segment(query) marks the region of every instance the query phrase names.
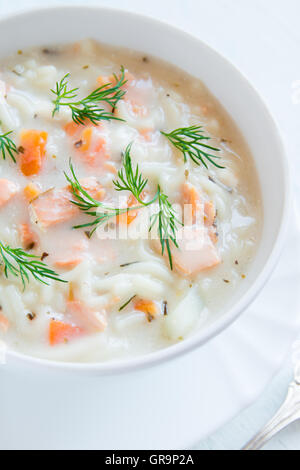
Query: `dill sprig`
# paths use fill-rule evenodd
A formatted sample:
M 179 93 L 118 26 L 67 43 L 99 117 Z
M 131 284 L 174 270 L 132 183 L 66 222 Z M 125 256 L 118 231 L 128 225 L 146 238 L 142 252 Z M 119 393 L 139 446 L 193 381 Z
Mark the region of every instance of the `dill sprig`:
M 218 152 L 221 150 L 204 143 L 209 141 L 211 138 L 204 135 L 203 127 L 195 125 L 190 127 L 179 128 L 169 133 L 161 132 L 184 156 L 184 162 L 186 162 L 189 156 L 195 164 L 203 166 L 208 169 L 207 161 L 218 168 L 223 169 L 224 167 L 218 164 L 216 160 L 221 158 L 220 156 L 212 154 L 211 151 Z
M 51 92 L 55 94 L 56 95 L 56 99 L 52 101 L 54 105 L 54 108 L 52 113 L 52 117 L 54 117 L 57 112 L 59 111 L 61 105 L 62 106 L 69 106 L 69 102 L 65 103 L 61 103 L 63 99 L 67 100 L 75 99 L 77 96 L 77 92 L 80 88 L 76 88 L 69 90 L 67 89 L 68 85 L 67 79 L 70 75 L 68 72 L 61 80 L 60 82 L 56 82 L 56 88 L 55 90 L 51 89 Z
M 71 161 L 70 164 L 71 177 L 64 173 L 67 180 L 71 186 L 71 190 L 75 200 L 70 201 L 79 208 L 84 213 L 94 218 L 92 222 L 75 226 L 72 228 L 77 229 L 91 227 L 93 228 L 89 235 L 91 237 L 98 227 L 106 223 L 111 219 L 121 214 L 127 213 L 131 210 L 135 210 L 138 208 L 116 208 L 105 205 L 99 201 L 96 200 L 83 188 L 78 179 Z
M 119 312 L 120 312 L 126 308 L 136 296 L 136 294 L 134 295 L 119 308 Z
M 4 268 L 4 275 L 8 278 L 10 274 L 16 277 L 20 277 L 25 290 L 26 285 L 30 280 L 30 276 L 31 276 L 38 281 L 46 285 L 49 285 L 46 279 L 62 282 L 67 282 L 59 277 L 59 275 L 51 269 L 36 256 L 29 254 L 20 248 L 13 248 L 0 242 L 0 253 L 1 263 Z
M 7 155 L 9 155 L 14 162 L 16 163 L 15 154 L 19 153 L 17 148 L 15 144 L 11 138 L 9 137 L 12 133 L 12 131 L 7 132 L 7 133 L 0 135 L 0 153 L 2 154 L 2 158 L 5 160 Z
M 119 180 L 113 181 L 114 186 L 117 191 L 129 191 L 136 199 L 140 204 L 147 205 L 151 204 L 145 204 L 141 199 L 141 195 L 147 184 L 148 180 L 143 178 L 142 174 L 139 171 L 138 165 L 133 169 L 131 157 L 130 153 L 132 145 L 132 143 L 127 146 L 127 147 L 124 153 L 123 158 L 123 168 L 119 169 L 118 176 Z
M 173 269 L 173 265 L 170 241 L 174 244 L 177 249 L 178 247 L 176 236 L 179 225 L 183 225 L 181 221 L 177 217 L 176 213 L 168 198 L 165 194 L 161 192 L 160 186 L 158 186 L 158 205 L 159 209 L 157 213 L 151 216 L 151 224 L 149 229 L 149 233 L 153 228 L 157 224 L 162 253 L 162 257 L 166 249 L 168 256 L 169 262 L 171 270 Z
M 183 224 L 178 219 L 175 211 L 167 196 L 161 190 L 159 184 L 157 187 L 157 191 L 154 197 L 151 201 L 145 202 L 141 199 L 141 194 L 145 188 L 148 182 L 139 171 L 138 164 L 134 169 L 133 167 L 130 153 L 132 145 L 131 143 L 125 150 L 123 161 L 123 167 L 118 173 L 119 181 L 113 181 L 116 191 L 129 191 L 142 206 L 146 207 L 158 202 L 158 212 L 150 217 L 150 226 L 149 231 L 150 233 L 157 224 L 157 229 L 162 251 L 162 256 L 167 251 L 171 269 L 173 269 L 173 265 L 171 251 L 171 241 L 178 249 L 178 244 L 176 238 L 176 233 L 178 229 L 178 226 Z
M 76 100 L 78 94 L 79 88 L 68 89 L 68 81 L 69 73 L 64 76 L 60 82 L 57 82 L 55 90 L 51 89 L 51 91 L 57 97 L 53 100 L 54 108 L 52 114 L 52 118 L 58 112 L 61 106 L 68 106 L 72 113 L 72 120 L 77 124 L 84 124 L 85 120 L 89 120 L 95 125 L 102 120 L 115 120 L 124 121 L 113 114 L 113 113 L 119 101 L 122 99 L 126 92 L 121 88 L 126 84 L 124 67 L 121 67 L 121 75 L 119 79 L 114 73 L 116 84 L 112 87 L 112 83 L 108 83 L 98 88 L 81 100 Z M 112 109 L 112 112 L 108 112 L 98 106 L 100 102 L 104 102 L 110 105 Z
M 74 200 L 70 201 L 87 215 L 93 217 L 92 222 L 75 226 L 75 229 L 90 227 L 94 228 L 90 233 L 91 237 L 98 227 L 106 223 L 111 219 L 118 215 L 138 210 L 158 202 L 158 213 L 151 215 L 149 233 L 157 225 L 157 231 L 162 250 L 162 256 L 167 251 L 171 269 L 173 269 L 171 250 L 171 242 L 178 248 L 176 237 L 178 226 L 183 224 L 176 218 L 176 213 L 167 196 L 161 190 L 160 186 L 158 185 L 156 194 L 152 200 L 145 202 L 141 199 L 141 194 L 148 182 L 139 171 L 138 165 L 133 169 L 130 153 L 131 147 L 131 143 L 126 149 L 123 159 L 123 167 L 118 174 L 119 180 L 113 181 L 117 191 L 128 191 L 136 198 L 138 205 L 120 209 L 107 206 L 96 200 L 87 193 L 81 185 L 75 173 L 72 163 L 70 162 L 71 178 L 65 172 L 65 177 L 70 184 Z

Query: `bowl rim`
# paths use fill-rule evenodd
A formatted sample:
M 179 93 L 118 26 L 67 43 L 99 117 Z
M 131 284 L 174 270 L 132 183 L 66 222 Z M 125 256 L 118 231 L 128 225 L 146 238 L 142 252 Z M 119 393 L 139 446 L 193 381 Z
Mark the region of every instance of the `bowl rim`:
M 186 339 L 182 342 L 148 354 L 129 359 L 105 362 L 85 363 L 57 361 L 39 358 L 8 349 L 6 353 L 7 363 L 16 363 L 34 367 L 39 366 L 43 369 L 77 373 L 96 373 L 96 375 L 112 375 L 126 373 L 159 365 L 188 353 L 197 348 L 202 346 L 223 331 L 237 319 L 255 299 L 261 291 L 270 277 L 278 262 L 282 251 L 289 221 L 292 200 L 290 166 L 286 153 L 281 132 L 277 122 L 260 94 L 244 74 L 237 66 L 204 41 L 182 29 L 166 21 L 158 19 L 152 16 L 125 10 L 117 7 L 108 7 L 99 5 L 79 5 L 61 4 L 57 5 L 37 7 L 33 6 L 3 15 L 0 19 L 0 25 L 6 22 L 19 17 L 27 18 L 34 14 L 42 14 L 51 11 L 68 11 L 72 10 L 93 12 L 98 14 L 104 11 L 112 15 L 117 14 L 162 27 L 166 30 L 166 34 L 170 31 L 182 37 L 199 43 L 231 68 L 256 96 L 264 108 L 265 114 L 273 128 L 274 134 L 277 138 L 277 144 L 280 152 L 283 172 L 283 191 L 284 195 L 282 217 L 272 250 L 267 261 L 256 279 L 250 287 L 232 307 L 211 324 L 197 334 Z

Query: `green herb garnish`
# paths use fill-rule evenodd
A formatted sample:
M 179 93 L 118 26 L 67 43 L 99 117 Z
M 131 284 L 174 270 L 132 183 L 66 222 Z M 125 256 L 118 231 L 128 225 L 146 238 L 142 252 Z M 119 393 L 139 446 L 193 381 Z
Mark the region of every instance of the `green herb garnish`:
M 66 281 L 60 278 L 58 274 L 56 273 L 45 264 L 36 256 L 29 254 L 20 248 L 13 248 L 0 242 L 0 261 L 4 268 L 4 275 L 8 278 L 10 274 L 16 277 L 20 277 L 25 290 L 26 285 L 30 280 L 30 276 L 31 276 L 38 281 L 46 285 L 50 285 L 45 280 L 49 279 L 65 283 Z
M 119 308 L 119 311 L 121 311 L 127 307 L 130 303 L 136 296 L 137 295 L 133 295 L 128 301 Z
M 118 174 L 119 179 L 113 182 L 117 191 L 129 191 L 136 199 L 139 205 L 121 209 L 107 206 L 91 197 L 82 187 L 77 178 L 71 162 L 70 161 L 71 178 L 65 173 L 66 179 L 70 183 L 72 192 L 75 200 L 70 201 L 86 214 L 93 217 L 93 221 L 89 223 L 80 225 L 73 227 L 76 229 L 89 227 L 93 227 L 90 236 L 102 225 L 118 215 L 138 210 L 158 202 L 158 212 L 151 216 L 149 232 L 157 226 L 157 230 L 162 250 L 162 256 L 167 249 L 170 266 L 173 270 L 170 241 L 178 248 L 176 237 L 178 226 L 183 224 L 177 219 L 175 210 L 169 201 L 168 196 L 163 193 L 159 185 L 157 187 L 157 191 L 152 201 L 144 202 L 141 197 L 142 192 L 145 188 L 148 182 L 139 171 L 138 165 L 133 169 L 130 153 L 131 147 L 131 143 L 126 149 L 123 159 L 123 167 Z
M 190 126 L 192 127 L 178 128 L 170 133 L 160 132 L 184 155 L 184 162 L 186 162 L 189 156 L 195 164 L 199 165 L 203 164 L 205 168 L 208 168 L 207 161 L 218 168 L 223 169 L 224 167 L 215 162 L 222 157 L 212 154 L 211 151 L 216 152 L 221 150 L 206 144 L 211 138 L 204 135 L 204 131 L 202 126 Z
M 153 202 L 146 204 L 141 200 L 141 195 L 147 184 L 148 180 L 143 178 L 141 173 L 139 173 L 139 169 L 138 165 L 133 169 L 131 157 L 130 153 L 132 145 L 132 143 L 127 147 L 123 156 L 123 169 L 119 170 L 118 175 L 119 181 L 113 181 L 114 186 L 117 191 L 129 191 L 136 199 L 140 204 L 149 205 Z M 155 201 L 157 198 L 155 196 Z
M 70 75 L 69 73 L 64 76 L 61 81 L 56 83 L 56 88 L 51 90 L 56 97 L 53 101 L 54 107 L 52 114 L 52 118 L 58 112 L 61 106 L 68 106 L 72 113 L 72 120 L 77 124 L 84 124 L 85 120 L 89 120 L 95 125 L 102 120 L 115 120 L 124 121 L 113 114 L 118 102 L 122 99 L 126 92 L 121 88 L 126 84 L 124 67 L 121 67 L 121 75 L 119 80 L 115 74 L 114 76 L 117 83 L 113 87 L 111 83 L 108 83 L 98 88 L 86 97 L 80 100 L 76 100 L 79 88 L 69 89 L 68 91 L 68 82 L 67 80 Z M 111 106 L 113 112 L 108 112 L 99 107 L 99 103 L 104 102 Z
M 159 209 L 158 213 L 151 216 L 151 223 L 149 231 L 151 231 L 156 224 L 158 227 L 158 232 L 163 256 L 166 248 L 169 260 L 171 271 L 173 268 L 173 264 L 172 259 L 170 241 L 178 248 L 178 244 L 176 238 L 176 233 L 178 229 L 178 225 L 182 225 L 182 224 L 177 217 L 175 212 L 173 208 L 166 195 L 162 193 L 160 188 L 158 185 L 158 199 Z
M 75 200 L 70 201 L 75 205 L 84 213 L 94 218 L 92 222 L 72 227 L 75 229 L 90 227 L 94 228 L 89 233 L 89 238 L 93 235 L 97 228 L 106 223 L 111 219 L 121 214 L 127 213 L 132 210 L 136 210 L 138 207 L 126 208 L 116 208 L 105 205 L 88 194 L 81 185 L 75 173 L 73 165 L 70 160 L 70 164 L 71 178 L 65 172 L 65 176 L 71 187 L 72 193 L 75 199 Z
M 19 153 L 17 148 L 15 144 L 11 138 L 9 137 L 12 133 L 12 131 L 7 132 L 7 133 L 0 135 L 0 153 L 2 154 L 2 158 L 5 160 L 7 155 L 9 155 L 14 162 L 16 163 L 15 155 Z

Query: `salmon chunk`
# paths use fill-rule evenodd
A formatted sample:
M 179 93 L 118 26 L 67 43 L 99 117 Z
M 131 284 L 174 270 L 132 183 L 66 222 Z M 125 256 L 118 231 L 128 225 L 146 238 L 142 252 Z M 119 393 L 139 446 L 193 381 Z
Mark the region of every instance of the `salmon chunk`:
M 33 231 L 29 225 L 30 224 L 21 224 L 19 230 L 22 246 L 25 250 L 31 250 L 35 248 L 35 247 L 38 243 L 38 238 L 37 234 Z
M 78 265 L 84 260 L 84 252 L 88 249 L 88 244 L 87 240 L 80 240 L 78 243 L 70 244 L 68 249 L 61 255 L 55 256 L 54 263 L 57 267 L 62 269 L 69 270 L 74 269 Z
M 212 201 L 208 201 L 210 202 L 206 202 L 204 206 L 204 218 L 205 224 L 207 227 L 211 227 L 214 223 L 216 218 L 216 210 L 214 205 Z
M 102 75 L 97 78 L 98 87 L 102 87 L 108 85 L 109 85 L 110 88 L 116 86 L 117 82 L 116 76 L 114 75 L 107 76 L 103 75 Z M 125 73 L 125 78 L 126 82 L 123 86 L 122 89 L 126 91 L 132 82 L 134 82 L 135 78 L 130 72 L 126 70 Z
M 80 124 L 77 124 L 73 121 L 72 121 L 68 123 L 64 126 L 64 129 L 67 135 L 71 136 L 69 137 L 74 137 L 74 136 L 78 135 L 79 130 L 84 128 L 84 126 Z
M 95 168 L 103 166 L 110 157 L 107 147 L 107 141 L 104 134 L 102 124 L 96 125 L 89 124 L 85 125 L 78 125 L 74 123 L 70 123 L 65 126 L 65 131 L 71 138 L 74 146 L 80 158 L 87 166 Z
M 0 179 L 0 207 L 4 206 L 7 202 L 8 202 L 16 195 L 19 190 L 19 187 L 13 182 L 9 180 L 5 179 Z
M 55 264 L 58 268 L 66 270 L 71 270 L 73 269 L 81 263 L 82 263 L 83 259 L 83 257 L 79 255 L 74 256 L 70 255 L 66 255 L 68 256 L 62 257 L 60 258 L 55 261 Z
M 89 166 L 93 167 L 97 167 L 102 165 L 104 161 L 109 159 L 110 156 L 107 150 L 107 146 L 106 139 L 96 129 L 92 127 L 85 128 L 82 133 L 81 138 L 75 145 L 79 145 L 78 148 L 77 146 L 82 161 Z M 78 143 L 82 142 L 81 146 Z
M 0 312 L 0 330 L 1 332 L 6 333 L 8 331 L 9 327 L 10 324 L 8 319 L 3 315 Z
M 173 261 L 175 269 L 181 274 L 189 276 L 193 276 L 207 269 L 217 266 L 221 261 L 218 252 L 209 235 L 208 231 L 203 227 L 191 226 L 187 226 L 178 231 L 178 249 L 174 246 L 171 247 Z
M 102 185 L 99 183 L 95 177 L 85 177 L 87 178 L 80 179 L 80 183 L 83 188 L 90 196 L 99 201 L 103 200 L 106 194 L 106 192 Z
M 33 222 L 39 225 L 41 229 L 47 229 L 57 224 L 65 222 L 71 219 L 78 214 L 78 210 L 76 206 L 70 202 L 72 195 L 68 188 L 63 188 L 61 189 L 52 189 L 42 194 L 32 201 L 31 206 L 31 214 Z
M 20 135 L 20 149 L 22 149 L 20 152 L 20 160 L 21 170 L 24 175 L 27 176 L 37 175 L 40 172 L 44 158 L 46 150 L 46 146 L 48 134 L 46 132 L 34 130 L 23 130 Z
M 215 245 L 212 240 L 208 229 L 204 226 L 186 226 L 178 230 L 177 235 L 178 248 L 171 243 L 171 251 L 174 269 L 176 269 L 181 275 L 193 277 L 203 271 L 216 266 L 220 264 L 221 260 Z M 157 240 L 153 240 L 152 244 L 155 251 L 161 255 L 161 243 Z M 169 263 L 167 254 L 165 251 L 165 260 Z
M 214 225 L 216 214 L 215 208 L 212 202 L 203 202 L 196 188 L 191 183 L 187 182 L 182 186 L 182 199 L 183 205 L 189 205 L 191 210 L 187 211 L 185 207 L 185 220 L 185 226 L 178 230 L 177 235 L 178 248 L 172 243 L 170 244 L 173 263 L 174 267 L 181 275 L 192 276 L 192 277 L 205 270 L 217 266 L 221 261 L 216 247 L 217 237 L 216 230 Z M 157 240 L 153 240 L 153 246 L 156 251 L 161 254 L 161 243 Z M 168 259 L 167 252 L 164 257 Z
M 87 331 L 90 332 L 99 332 L 104 331 L 107 325 L 107 318 L 105 308 L 100 311 L 96 311 L 81 301 L 76 300 L 72 300 L 67 303 L 67 311 L 66 315 L 69 315 L 71 319 Z

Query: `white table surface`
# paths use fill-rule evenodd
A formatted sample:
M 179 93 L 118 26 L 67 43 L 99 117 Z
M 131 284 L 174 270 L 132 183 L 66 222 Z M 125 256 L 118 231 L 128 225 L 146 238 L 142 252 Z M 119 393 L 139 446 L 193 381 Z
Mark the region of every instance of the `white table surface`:
M 296 175 L 297 203 L 300 201 L 300 168 L 299 148 L 300 114 L 300 0 L 220 0 L 138 0 L 66 0 L 62 2 L 58 0 L 0 0 L 0 15 L 37 6 L 69 4 L 94 4 L 126 9 L 158 18 L 173 24 L 197 36 L 216 49 L 238 66 L 251 81 L 263 97 L 277 120 L 282 130 L 288 152 Z M 285 395 L 288 384 L 292 376 L 291 358 L 288 358 L 286 364 L 265 391 L 258 401 L 217 432 L 197 445 L 197 449 L 237 449 L 269 419 L 279 406 Z M 272 440 L 265 448 L 271 450 L 300 449 L 300 423 L 295 423 Z

